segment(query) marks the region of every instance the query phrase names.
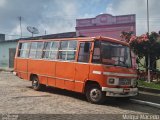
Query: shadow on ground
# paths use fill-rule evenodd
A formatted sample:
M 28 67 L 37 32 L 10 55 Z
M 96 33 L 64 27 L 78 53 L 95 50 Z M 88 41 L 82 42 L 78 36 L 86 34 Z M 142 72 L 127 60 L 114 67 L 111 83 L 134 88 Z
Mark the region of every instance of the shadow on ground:
M 102 106 L 106 106 L 117 107 L 121 109 L 134 111 L 147 113 L 152 114 L 157 114 L 157 113 L 160 114 L 160 109 L 155 108 L 154 107 L 155 111 L 150 111 L 149 108 L 151 107 L 145 107 L 148 109 L 144 109 L 145 106 L 143 105 L 133 103 L 129 100 L 124 100 L 111 97 L 108 97 L 103 105 L 99 105 Z M 85 95 L 83 94 L 78 93 L 70 91 L 60 89 L 51 87 L 46 87 L 46 89 L 45 89 L 41 92 L 45 92 L 54 94 L 61 95 L 77 99 L 82 101 L 87 102 Z M 33 88 L 31 87 L 27 87 L 31 89 Z M 87 103 L 90 104 L 92 103 Z M 156 110 L 156 113 L 155 112 Z

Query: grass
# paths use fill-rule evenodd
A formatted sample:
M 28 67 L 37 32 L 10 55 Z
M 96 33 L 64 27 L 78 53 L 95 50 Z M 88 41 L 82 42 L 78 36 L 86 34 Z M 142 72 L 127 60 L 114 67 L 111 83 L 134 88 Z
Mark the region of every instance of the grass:
M 142 87 L 146 87 L 160 90 L 160 83 L 150 82 L 152 83 L 147 83 L 147 82 L 142 80 L 138 80 L 138 86 Z

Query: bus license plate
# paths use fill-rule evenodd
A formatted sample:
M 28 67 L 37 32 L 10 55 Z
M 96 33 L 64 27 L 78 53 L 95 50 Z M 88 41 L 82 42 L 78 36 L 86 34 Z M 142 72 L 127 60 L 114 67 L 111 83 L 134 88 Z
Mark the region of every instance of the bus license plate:
M 129 93 L 130 91 L 130 89 L 123 89 L 124 94 L 125 93 Z

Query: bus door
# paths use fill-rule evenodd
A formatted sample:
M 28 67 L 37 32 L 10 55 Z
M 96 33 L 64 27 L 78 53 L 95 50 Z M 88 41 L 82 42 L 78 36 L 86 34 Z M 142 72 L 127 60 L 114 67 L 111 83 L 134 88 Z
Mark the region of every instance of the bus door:
M 87 41 L 85 42 L 80 42 L 79 45 L 79 51 L 78 55 L 77 60 L 75 71 L 76 71 L 75 76 L 75 91 L 80 92 L 84 91 L 83 90 L 85 80 L 88 79 L 89 73 L 89 64 L 88 64 L 90 61 L 90 56 L 91 58 L 90 54 L 92 47 L 93 42 L 89 42 Z

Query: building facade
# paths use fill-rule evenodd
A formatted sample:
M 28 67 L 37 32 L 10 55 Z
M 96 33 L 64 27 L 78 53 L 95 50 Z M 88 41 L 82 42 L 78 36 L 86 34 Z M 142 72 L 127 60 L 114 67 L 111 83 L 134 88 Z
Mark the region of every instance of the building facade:
M 8 67 L 12 68 L 14 63 L 14 56 L 16 51 L 17 41 L 4 41 L 2 42 L 1 40 L 0 45 L 0 68 L 8 68 Z
M 94 18 L 78 19 L 76 21 L 76 30 L 77 36 L 105 36 L 114 38 L 118 39 L 122 39 L 120 37 L 121 32 L 124 31 L 133 31 L 135 35 L 136 33 L 136 22 L 135 14 L 127 15 L 113 16 L 109 14 L 100 14 Z

